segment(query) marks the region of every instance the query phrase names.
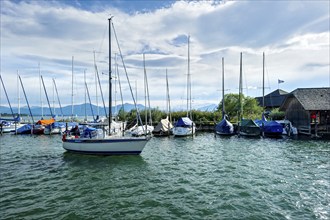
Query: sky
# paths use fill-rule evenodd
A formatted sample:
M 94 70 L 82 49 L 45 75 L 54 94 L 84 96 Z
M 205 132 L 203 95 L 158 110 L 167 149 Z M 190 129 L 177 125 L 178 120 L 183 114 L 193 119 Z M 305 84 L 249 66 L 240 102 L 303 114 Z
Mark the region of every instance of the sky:
M 38 74 L 43 76 L 45 86 L 51 105 L 58 106 L 57 98 L 52 79 L 54 78 L 62 106 L 84 103 L 86 90 L 85 77 L 92 104 L 102 105 L 99 88 L 97 86 L 95 66 L 97 66 L 104 98 L 108 100 L 109 57 L 108 34 L 108 19 L 111 15 L 118 43 L 112 29 L 112 54 L 111 52 L 113 97 L 117 104 L 121 103 L 117 72 L 119 76 L 124 102 L 133 102 L 122 62 L 118 54 L 121 52 L 133 92 L 139 104 L 144 104 L 144 75 L 143 54 L 145 54 L 145 65 L 151 106 L 164 109 L 166 105 L 166 71 L 168 75 L 171 107 L 186 109 L 188 64 L 188 36 L 190 36 L 189 52 L 192 101 L 193 108 L 210 104 L 218 104 L 222 98 L 222 56 L 224 60 L 224 75 L 225 93 L 238 93 L 240 69 L 240 55 L 242 51 L 242 62 L 243 88 L 244 95 L 253 97 L 262 96 L 263 72 L 263 53 L 265 53 L 265 95 L 279 88 L 289 92 L 299 88 L 330 87 L 330 31 L 330 2 L 317 0 L 311 1 L 217 1 L 115 0 L 108 1 L 102 0 L 55 0 L 15 1 L 0 0 L 1 11 L 0 18 L 1 29 L 0 38 L 1 61 L 0 65 L 2 78 L 12 106 L 17 106 L 19 100 L 21 106 L 27 105 L 16 75 L 20 75 L 30 106 L 47 106 L 47 99 Z M 0 94 L 0 105 L 8 106 L 2 84 Z M 285 82 L 278 84 L 279 79 Z

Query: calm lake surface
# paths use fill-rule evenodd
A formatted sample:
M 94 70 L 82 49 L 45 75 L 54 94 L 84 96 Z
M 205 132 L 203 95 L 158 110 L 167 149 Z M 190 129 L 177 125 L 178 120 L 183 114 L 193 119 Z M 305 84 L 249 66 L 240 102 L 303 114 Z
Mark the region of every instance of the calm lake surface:
M 330 219 L 330 141 L 322 141 L 279 139 L 250 139 L 234 137 L 226 138 L 216 137 L 211 133 L 199 133 L 193 138 L 152 138 L 140 156 L 91 156 L 68 153 L 63 149 L 60 136 L 18 136 L 7 134 L 0 136 L 1 156 L 0 173 L 1 177 L 0 190 L 0 219 Z

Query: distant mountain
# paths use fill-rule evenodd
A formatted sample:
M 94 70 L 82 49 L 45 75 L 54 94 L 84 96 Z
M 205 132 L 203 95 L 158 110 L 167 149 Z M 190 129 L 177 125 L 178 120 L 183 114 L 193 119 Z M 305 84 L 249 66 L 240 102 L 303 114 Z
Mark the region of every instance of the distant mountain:
M 197 108 L 197 110 L 201 111 L 212 112 L 216 110 L 217 110 L 218 105 L 214 104 L 211 104 Z
M 92 113 L 92 112 L 90 104 L 77 104 L 79 105 L 74 105 L 73 108 L 74 115 L 80 116 L 84 116 L 85 114 L 85 107 L 86 109 L 86 114 L 91 117 Z M 32 106 L 31 109 L 32 114 L 40 116 L 43 113 L 44 116 L 49 116 L 51 115 L 50 111 L 48 107 L 43 107 L 43 110 L 41 107 L 37 106 Z M 203 111 L 211 112 L 216 110 L 217 106 L 216 104 L 211 104 L 207 105 L 198 107 L 195 107 L 196 110 Z M 101 117 L 105 115 L 104 108 L 100 106 L 100 107 L 96 108 L 98 107 L 94 105 L 92 105 L 93 112 L 96 117 L 98 111 Z M 68 106 L 62 107 L 63 113 L 66 116 L 71 116 L 72 108 L 71 104 Z M 134 105 L 129 103 L 126 103 L 123 105 L 125 112 L 129 112 L 133 109 L 135 109 Z M 11 111 L 9 107 L 1 106 L 0 107 L 0 113 L 5 114 L 11 114 Z M 27 106 L 24 106 L 20 108 L 20 110 L 21 114 L 25 114 L 29 115 L 30 114 L 29 110 Z M 117 105 L 116 107 L 112 107 L 112 112 L 113 114 L 117 114 L 121 108 L 123 106 L 121 105 Z M 61 113 L 60 108 L 55 108 L 55 115 L 61 115 Z M 137 106 L 140 110 L 144 110 L 146 106 L 139 104 Z M 17 107 L 13 107 L 13 111 L 16 115 L 18 111 Z M 185 110 L 176 109 L 171 111 L 183 111 Z M 107 114 L 109 114 L 109 110 L 106 106 L 106 110 Z M 54 115 L 54 111 L 52 108 L 53 113 Z
M 97 107 L 96 105 L 92 105 L 92 110 L 91 109 L 91 105 L 89 104 L 77 104 L 79 105 L 74 105 L 73 108 L 74 115 L 80 116 L 84 116 L 85 114 L 85 108 L 86 110 L 86 114 L 90 116 L 92 115 L 92 111 L 96 116 L 98 111 L 100 115 L 100 116 L 104 116 L 105 112 L 103 107 Z M 33 115 L 40 115 L 49 116 L 51 115 L 50 111 L 48 107 L 44 107 L 42 108 L 38 106 L 31 106 L 31 111 Z M 67 116 L 71 116 L 72 112 L 72 106 L 70 105 L 68 106 L 62 107 L 63 115 Z M 11 111 L 9 107 L 1 106 L 0 107 L 0 113 L 5 114 L 11 114 Z M 135 108 L 134 104 L 126 103 L 123 106 L 125 111 L 128 112 Z M 20 108 L 20 113 L 29 115 L 30 114 L 29 110 L 27 106 L 24 106 Z M 120 109 L 121 109 L 122 105 L 117 105 L 116 107 L 112 107 L 112 112 L 113 114 L 117 114 Z M 54 115 L 60 115 L 62 114 L 60 108 L 55 108 L 55 113 L 53 108 L 52 110 Z M 140 110 L 144 110 L 145 108 L 143 105 L 139 104 L 137 106 Z M 17 106 L 12 108 L 15 115 L 16 113 L 17 115 L 18 110 Z M 106 107 L 106 111 L 108 115 L 109 113 L 109 108 Z

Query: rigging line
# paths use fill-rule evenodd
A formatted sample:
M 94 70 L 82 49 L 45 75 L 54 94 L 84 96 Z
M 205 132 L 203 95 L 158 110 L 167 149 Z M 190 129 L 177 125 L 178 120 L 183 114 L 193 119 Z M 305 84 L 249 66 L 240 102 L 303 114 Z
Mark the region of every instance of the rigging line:
M 104 42 L 106 34 L 108 29 L 108 25 L 106 25 L 104 30 L 102 39 L 100 45 L 99 50 L 97 51 L 101 51 L 103 47 Z M 101 53 L 98 53 L 97 58 L 99 58 L 100 54 Z
M 90 104 L 90 106 L 93 118 L 94 122 L 96 121 L 94 115 L 94 113 L 91 100 L 88 88 L 87 84 L 85 81 L 85 85 L 88 97 Z
M 41 78 L 42 84 L 43 86 L 47 101 L 51 115 L 52 118 L 54 118 L 53 112 L 52 112 L 49 100 L 48 96 L 44 82 L 42 75 L 40 76 Z
M 60 99 L 58 93 L 57 87 L 55 81 L 54 77 L 53 80 L 53 81 L 55 88 L 55 89 L 57 96 L 60 108 L 62 116 L 63 119 L 64 115 L 63 113 L 61 104 Z
M 107 115 L 106 108 L 103 94 L 101 84 L 99 75 L 97 66 L 95 60 L 95 52 L 94 55 L 94 65 L 98 81 L 100 91 L 103 104 L 105 115 L 106 117 Z
M 148 100 L 149 116 L 149 120 L 151 127 L 152 125 L 152 119 L 151 110 L 150 105 L 151 107 L 150 103 L 150 99 L 149 92 L 148 82 L 146 70 L 145 65 L 145 58 L 144 61 L 144 71 L 145 77 L 146 89 L 146 93 Z
M 10 108 L 13 118 L 15 118 L 14 115 L 13 108 L 12 110 L 11 104 L 8 97 L 5 87 L 5 86 L 2 79 L 1 74 L 0 76 L 1 82 L 3 86 L 3 87 L 7 100 L 10 107 Z
M 127 72 L 126 65 L 125 65 L 123 57 L 119 43 L 115 29 L 113 22 L 112 25 L 116 41 L 119 51 L 119 52 L 123 65 L 126 76 L 130 90 L 131 94 L 137 114 L 139 121 L 142 124 L 140 125 L 143 125 L 140 115 L 139 111 L 137 107 L 136 100 L 135 100 L 131 85 Z M 142 126 L 143 132 L 144 130 L 143 126 Z
M 125 112 L 123 98 L 121 83 L 120 78 L 118 66 L 117 59 L 117 54 L 115 54 L 116 71 L 116 76 L 117 74 L 119 86 L 121 99 L 123 112 Z M 126 121 L 126 118 L 125 119 Z

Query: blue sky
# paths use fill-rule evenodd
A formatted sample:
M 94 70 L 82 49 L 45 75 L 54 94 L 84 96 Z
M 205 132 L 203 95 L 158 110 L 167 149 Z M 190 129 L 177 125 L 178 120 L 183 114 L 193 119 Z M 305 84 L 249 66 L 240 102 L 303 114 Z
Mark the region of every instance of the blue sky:
M 31 105 L 40 105 L 39 64 L 51 101 L 53 94 L 52 78 L 55 78 L 61 101 L 65 105 L 71 104 L 71 89 L 72 55 L 74 59 L 74 103 L 84 103 L 84 69 L 92 100 L 96 104 L 95 72 L 93 50 L 99 72 L 108 72 L 108 18 L 110 14 L 114 16 L 113 21 L 129 76 L 134 89 L 137 84 L 138 101 L 142 104 L 144 99 L 142 54 L 145 53 L 151 102 L 151 106 L 165 108 L 165 73 L 167 68 L 169 78 L 171 105 L 185 109 L 187 65 L 187 36 L 190 35 L 190 72 L 192 76 L 192 88 L 193 106 L 197 107 L 211 103 L 218 104 L 221 99 L 221 57 L 225 58 L 225 93 L 237 93 L 239 78 L 239 53 L 243 52 L 243 80 L 245 96 L 262 96 L 262 52 L 266 54 L 265 78 L 266 94 L 278 88 L 291 92 L 297 88 L 330 87 L 329 47 L 330 5 L 329 1 L 160 1 L 153 0 L 145 1 L 124 0 L 102 1 L 54 1 L 1 1 L 1 73 L 12 105 L 16 107 L 18 102 L 17 81 L 17 71 L 21 75 L 29 101 Z M 124 93 L 124 102 L 131 102 L 122 64 L 118 59 L 119 72 Z M 103 93 L 108 95 L 107 76 L 101 74 Z M 112 41 L 113 52 L 112 63 L 116 63 L 114 53 L 119 51 L 115 42 Z M 8 105 L 1 87 L 1 105 Z M 42 90 L 42 102 L 46 107 L 46 98 Z M 278 85 L 278 79 L 285 81 Z M 21 99 L 21 105 L 25 105 L 25 101 Z M 119 103 L 119 91 L 116 95 Z M 99 97 L 98 104 L 102 104 Z

